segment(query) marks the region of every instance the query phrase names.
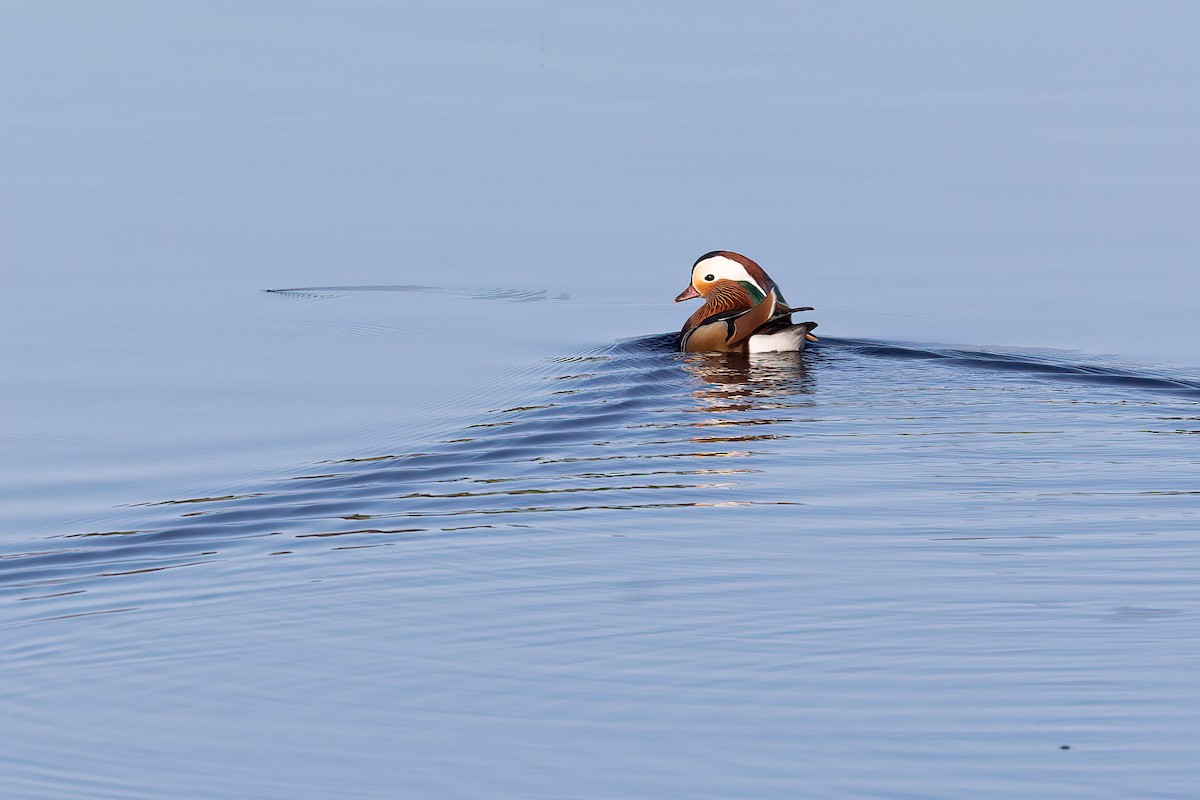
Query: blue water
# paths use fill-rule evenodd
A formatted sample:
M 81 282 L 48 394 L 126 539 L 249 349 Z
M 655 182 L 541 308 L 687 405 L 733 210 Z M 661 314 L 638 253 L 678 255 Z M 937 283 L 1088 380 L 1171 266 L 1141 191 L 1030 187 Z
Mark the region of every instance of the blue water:
M 125 3 L 12 5 L 0 34 L 4 154 L 0 376 L 3 516 L 0 536 L 0 796 L 17 798 L 632 797 L 1194 797 L 1200 789 L 1200 544 L 1200 337 L 1197 333 L 1200 16 L 1191 5 L 1062 5 L 645 6 Z M 794 302 L 814 306 L 822 341 L 803 354 L 746 358 L 676 354 L 671 334 L 692 309 L 670 304 L 696 255 L 723 246 L 760 260 Z

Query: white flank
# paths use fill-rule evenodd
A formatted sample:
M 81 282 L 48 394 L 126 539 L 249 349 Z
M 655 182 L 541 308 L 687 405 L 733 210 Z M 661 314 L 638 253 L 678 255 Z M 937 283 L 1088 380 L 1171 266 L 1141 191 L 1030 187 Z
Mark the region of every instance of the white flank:
M 806 342 L 805 336 L 808 331 L 808 325 L 798 325 L 773 334 L 754 334 L 748 340 L 749 353 L 757 353 L 795 351 L 803 350 Z

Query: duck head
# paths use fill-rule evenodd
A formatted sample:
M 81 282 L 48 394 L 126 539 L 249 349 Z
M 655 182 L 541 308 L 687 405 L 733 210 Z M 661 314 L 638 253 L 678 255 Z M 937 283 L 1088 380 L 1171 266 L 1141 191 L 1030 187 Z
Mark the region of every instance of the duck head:
M 778 298 L 778 289 L 775 283 L 756 262 L 738 253 L 723 250 L 709 252 L 699 258 L 693 265 L 690 285 L 675 298 L 675 302 L 698 298 L 707 297 L 719 281 L 726 280 L 741 284 L 746 290 L 755 304 L 760 302 L 774 289 Z

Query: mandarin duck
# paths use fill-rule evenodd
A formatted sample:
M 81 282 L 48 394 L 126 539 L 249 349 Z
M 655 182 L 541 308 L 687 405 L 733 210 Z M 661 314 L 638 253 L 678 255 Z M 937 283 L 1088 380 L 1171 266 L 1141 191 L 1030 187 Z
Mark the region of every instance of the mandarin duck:
M 706 301 L 685 323 L 680 333 L 679 348 L 685 352 L 727 352 L 752 353 L 803 350 L 806 341 L 818 341 L 810 332 L 818 324 L 810 321 L 794 324 L 790 316 L 794 312 L 814 310 L 810 307 L 791 308 L 785 302 L 776 284 L 756 262 L 742 255 L 729 251 L 713 251 L 702 256 L 693 264 L 690 286 L 675 298 L 675 302 L 701 297 Z

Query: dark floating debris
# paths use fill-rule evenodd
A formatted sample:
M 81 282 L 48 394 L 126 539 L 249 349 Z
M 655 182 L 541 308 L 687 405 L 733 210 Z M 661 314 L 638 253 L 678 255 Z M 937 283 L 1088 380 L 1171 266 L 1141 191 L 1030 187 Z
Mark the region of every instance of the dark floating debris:
M 537 302 L 549 299 L 547 290 L 530 290 L 500 287 L 484 288 L 465 288 L 416 285 L 339 285 L 337 286 L 324 286 L 264 289 L 263 292 L 289 299 L 302 300 L 325 299 L 345 294 L 373 292 L 394 292 L 430 294 L 466 298 L 476 300 L 500 300 L 512 302 Z M 569 295 L 561 294 L 551 299 L 558 300 L 570 300 Z

